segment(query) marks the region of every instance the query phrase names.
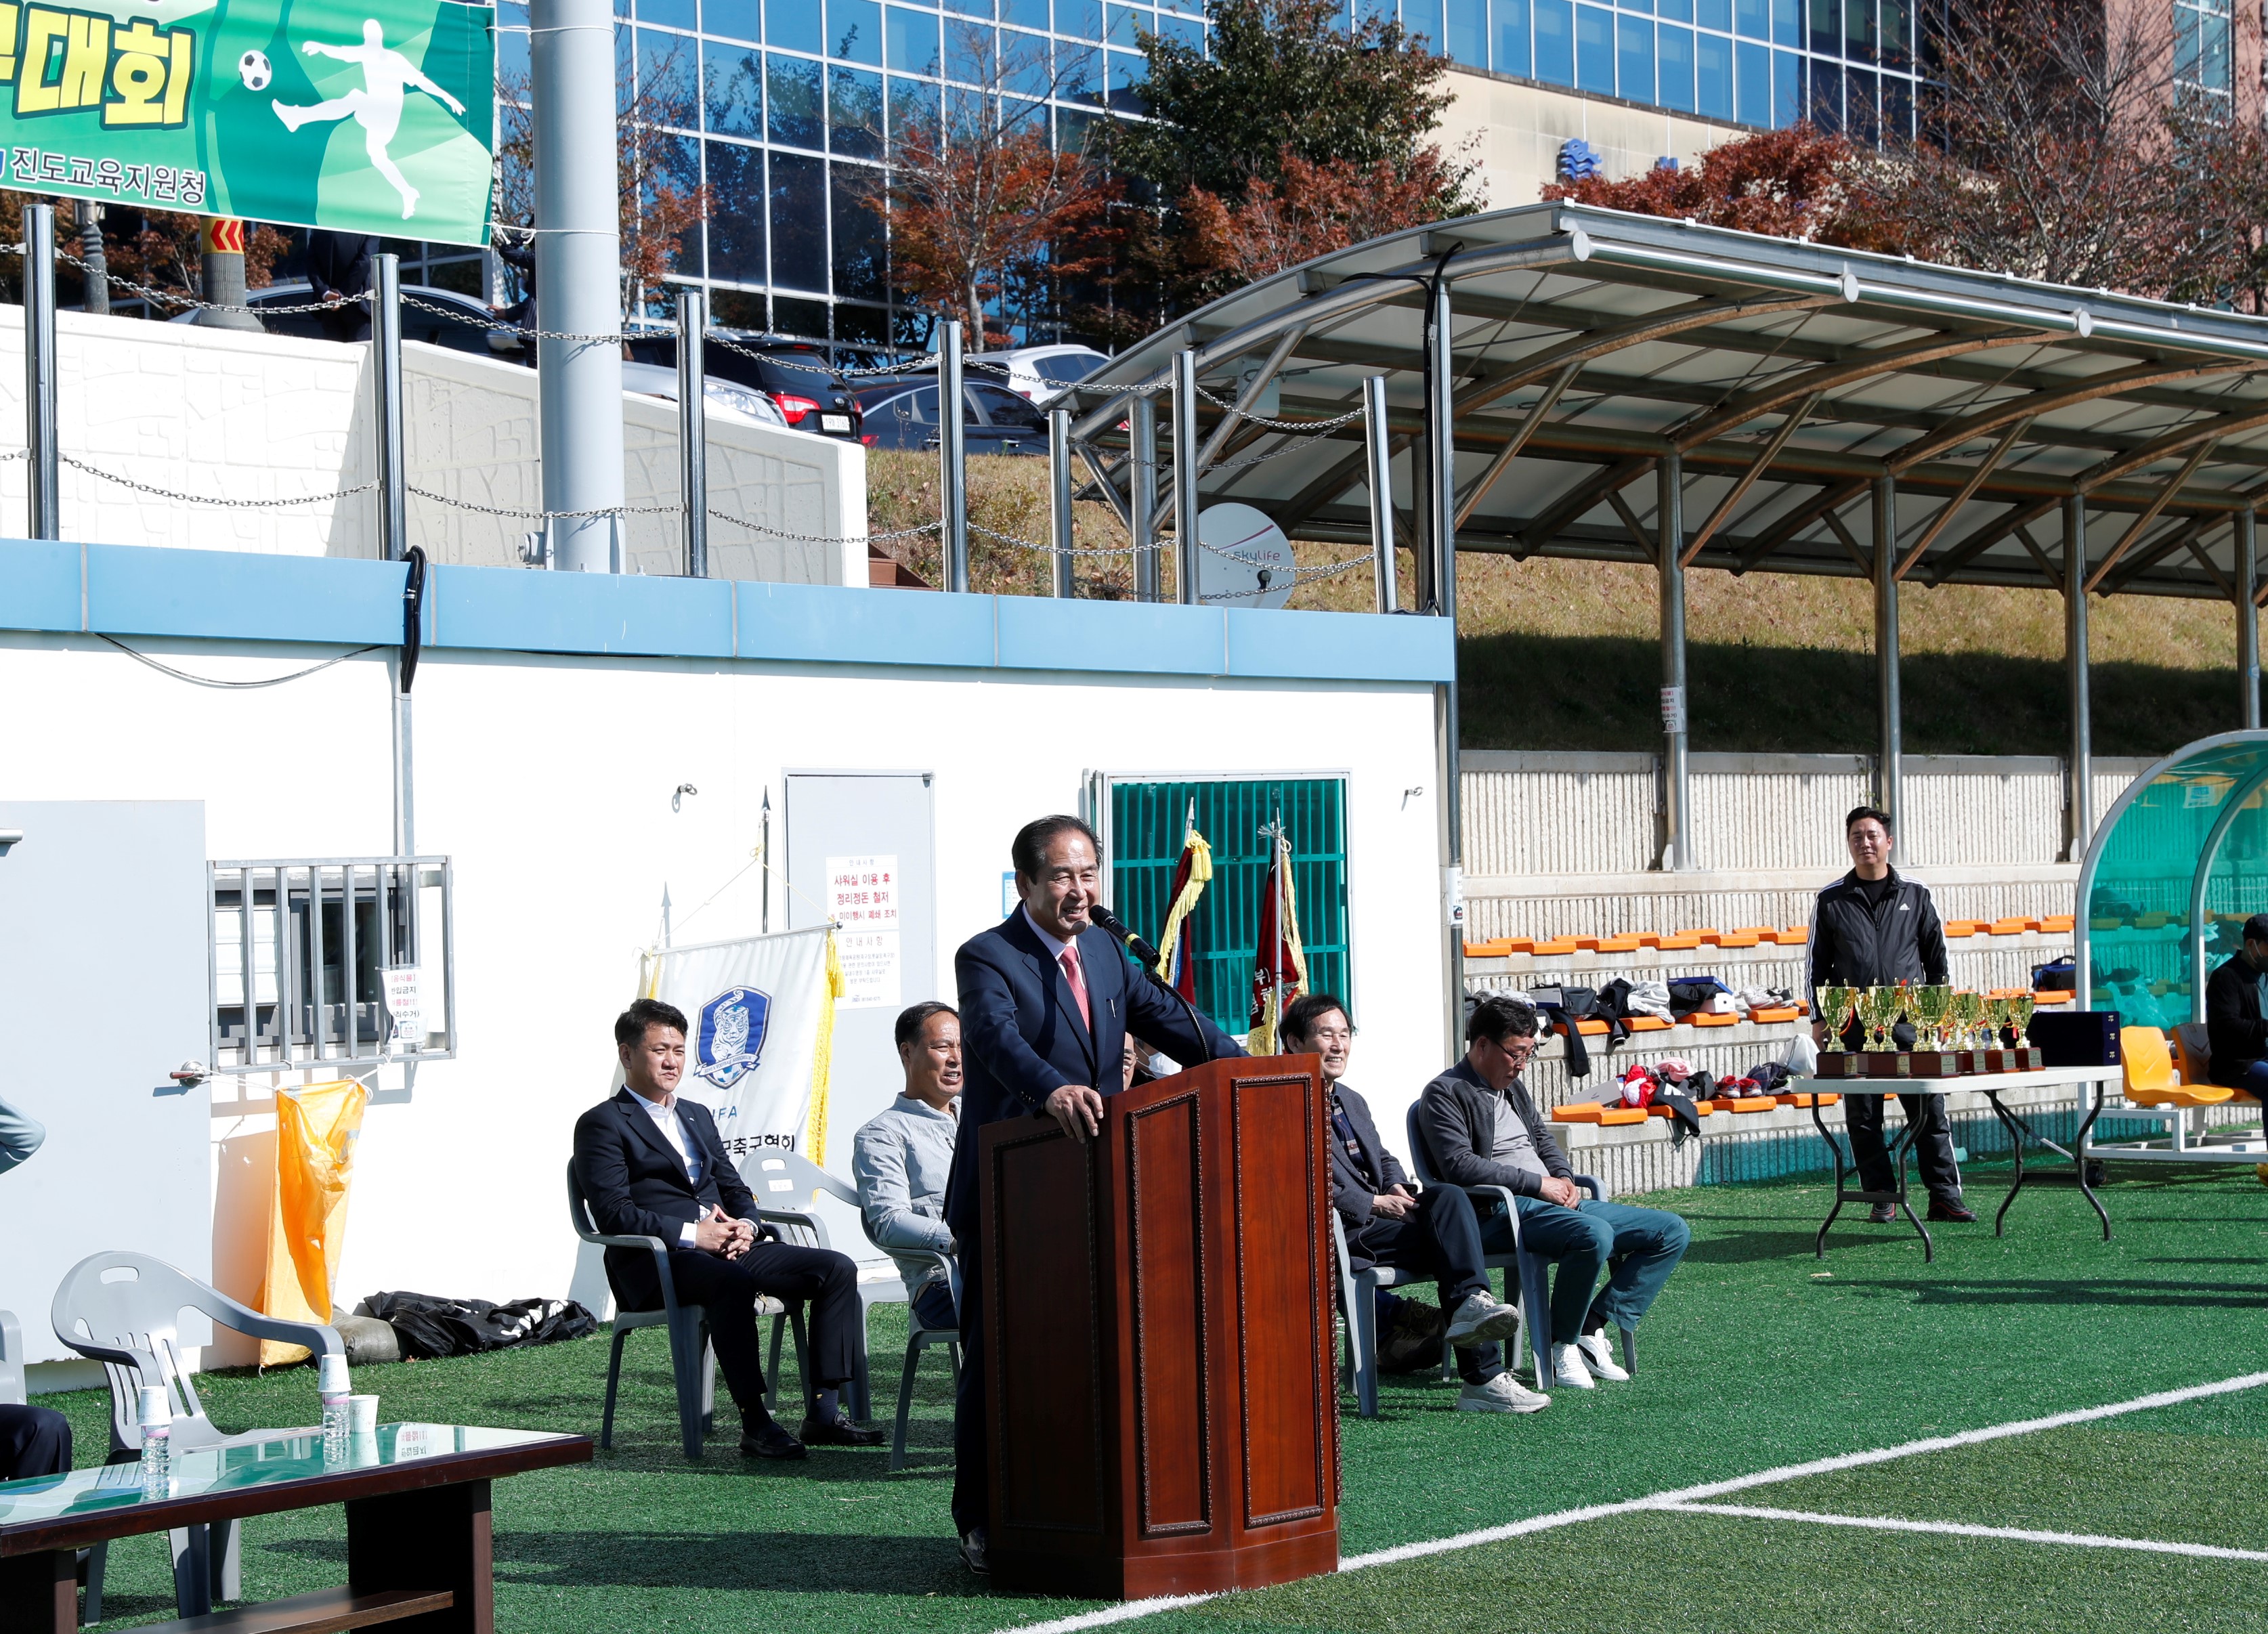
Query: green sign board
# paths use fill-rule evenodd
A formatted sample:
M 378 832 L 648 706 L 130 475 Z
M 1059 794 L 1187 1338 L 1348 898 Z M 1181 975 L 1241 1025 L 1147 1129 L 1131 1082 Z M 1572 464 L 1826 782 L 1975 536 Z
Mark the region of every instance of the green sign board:
M 0 1 L 0 149 L 8 188 L 111 203 L 462 244 L 488 241 L 493 130 L 493 10 L 449 0 L 128 0 L 91 8 Z

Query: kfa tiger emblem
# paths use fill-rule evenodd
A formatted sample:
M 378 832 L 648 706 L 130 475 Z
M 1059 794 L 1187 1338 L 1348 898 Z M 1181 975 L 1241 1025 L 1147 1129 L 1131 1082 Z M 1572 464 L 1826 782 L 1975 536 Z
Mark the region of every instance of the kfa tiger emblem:
M 759 990 L 740 986 L 725 990 L 701 1006 L 696 1028 L 695 1075 L 721 1088 L 729 1088 L 760 1064 L 769 1023 L 770 997 Z

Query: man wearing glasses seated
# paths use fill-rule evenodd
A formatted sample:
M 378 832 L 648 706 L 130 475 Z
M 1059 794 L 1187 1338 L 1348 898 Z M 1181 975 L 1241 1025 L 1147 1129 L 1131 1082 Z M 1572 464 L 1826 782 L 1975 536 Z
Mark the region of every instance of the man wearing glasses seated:
M 1468 1052 L 1462 1061 L 1425 1086 L 1417 1119 L 1438 1180 L 1455 1186 L 1502 1186 L 1513 1191 L 1522 1244 L 1557 1263 L 1550 1302 L 1553 1372 L 1570 1387 L 1592 1388 L 1595 1380 L 1624 1380 L 1630 1376 L 1615 1360 L 1606 1328 L 1634 1329 L 1683 1257 L 1690 1231 L 1682 1218 L 1666 1211 L 1590 1199 L 1580 1188 L 1547 1123 L 1534 1107 L 1520 1075 L 1538 1047 L 1538 1012 L 1524 1001 L 1491 997 L 1479 1000 L 1467 1023 Z M 1484 1241 L 1491 1254 L 1510 1252 L 1511 1233 L 1499 1211 L 1483 1218 Z M 1601 1270 L 1610 1267 L 1606 1284 L 1597 1285 Z

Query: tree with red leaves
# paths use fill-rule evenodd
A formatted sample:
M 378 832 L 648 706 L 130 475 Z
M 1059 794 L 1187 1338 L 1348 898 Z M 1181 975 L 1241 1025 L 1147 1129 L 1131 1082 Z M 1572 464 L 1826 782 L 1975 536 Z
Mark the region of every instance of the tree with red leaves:
M 1706 152 L 1692 168 L 1658 167 L 1617 181 L 1596 178 L 1545 187 L 1542 196 L 1778 236 L 1805 239 L 1842 247 L 1893 249 L 1881 215 L 1878 176 L 1844 138 L 1800 123 L 1729 142 Z
M 1425 149 L 1398 166 L 1383 158 L 1366 165 L 1344 158 L 1310 163 L 1286 145 L 1278 157 L 1279 181 L 1256 173 L 1247 180 L 1241 201 L 1233 201 L 1202 188 L 1190 188 L 1180 202 L 1186 250 L 1192 269 L 1212 275 L 1210 282 L 1227 289 L 1371 239 L 1440 219 L 1440 200 L 1452 180 L 1439 149 Z

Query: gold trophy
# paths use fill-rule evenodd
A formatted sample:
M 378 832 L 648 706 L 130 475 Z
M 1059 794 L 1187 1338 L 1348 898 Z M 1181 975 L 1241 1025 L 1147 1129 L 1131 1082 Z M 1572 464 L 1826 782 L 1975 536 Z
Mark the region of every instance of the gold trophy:
M 1955 1075 L 1959 1070 L 1956 1053 L 1948 1047 L 1948 1034 L 1954 1014 L 1955 992 L 1951 986 L 1931 984 L 1911 988 L 1909 1002 L 1917 1034 L 1915 1049 L 1911 1056 L 1910 1071 L 1916 1078 L 1939 1078 Z
M 1957 1029 L 1956 1048 L 1959 1071 L 1968 1073 L 1982 1071 L 1983 1045 L 1979 1034 L 1984 1012 L 1984 1003 L 1982 995 L 1973 990 L 1962 990 L 1954 996 L 1954 1019 Z
M 2025 990 L 2009 999 L 2011 1022 L 2016 1032 L 2016 1046 L 2011 1052 L 2010 1069 L 2019 1071 L 2038 1070 L 2044 1067 L 2043 1052 L 2028 1040 L 2028 1027 L 2036 1007 L 2036 1001 L 2031 990 Z
M 1983 1001 L 1986 1027 L 1985 1047 L 1979 1051 L 1979 1070 L 1989 1072 L 1997 1072 L 2010 1070 L 2010 1051 L 2005 1047 L 2004 1032 L 2010 1024 L 2010 1002 L 2004 997 L 1992 997 Z
M 1866 1076 L 1880 1078 L 1905 1078 L 1911 1075 L 1911 1057 L 1906 1052 L 1896 1049 L 1892 1029 L 1904 1008 L 1904 990 L 1899 986 L 1876 986 L 1863 990 L 1858 1013 L 1867 1027 Z
M 1839 1079 L 1858 1075 L 1859 1057 L 1845 1047 L 1845 1034 L 1859 1003 L 1860 990 L 1852 985 L 1822 985 L 1816 991 L 1815 1013 L 1825 1026 L 1828 1037 L 1819 1054 L 1817 1077 Z

